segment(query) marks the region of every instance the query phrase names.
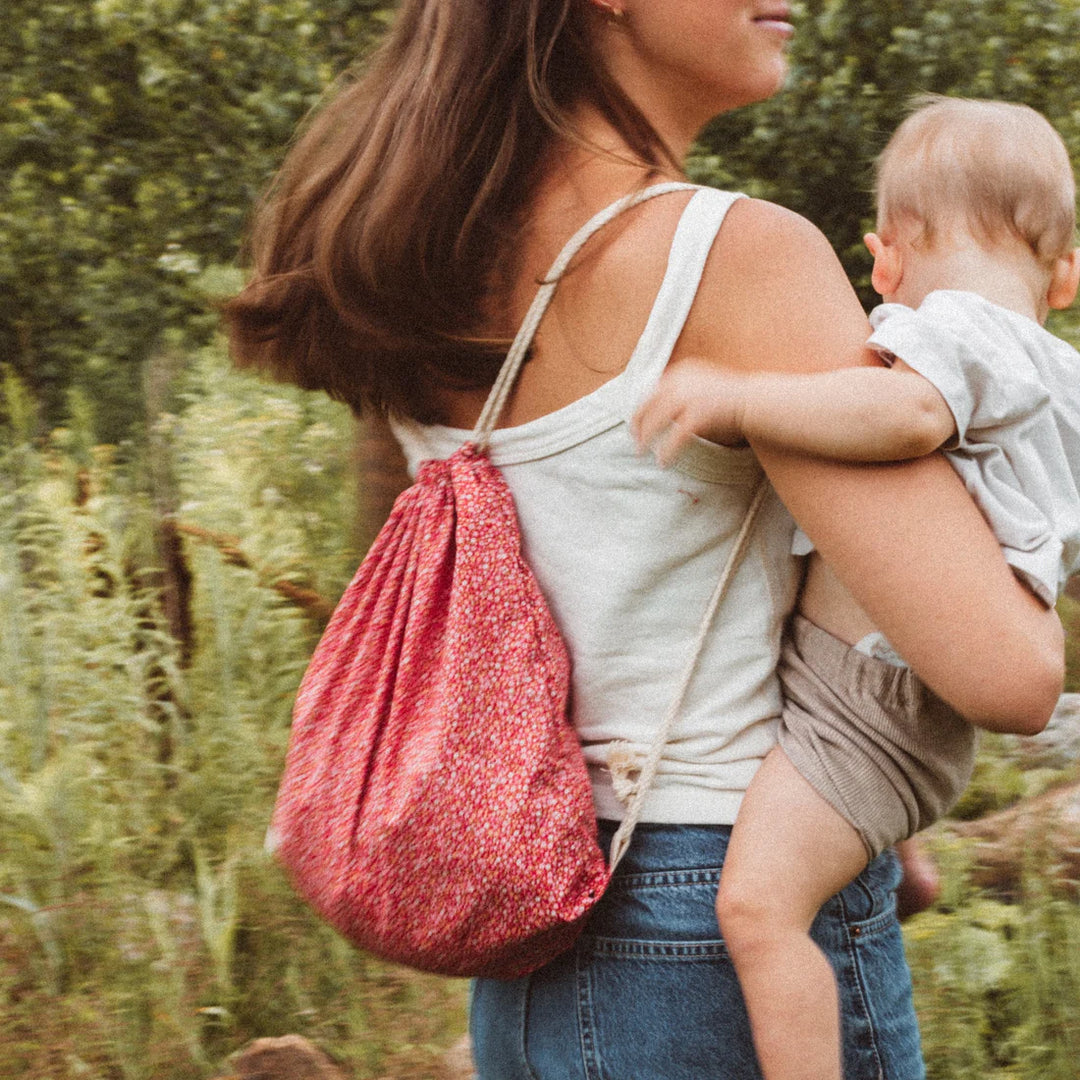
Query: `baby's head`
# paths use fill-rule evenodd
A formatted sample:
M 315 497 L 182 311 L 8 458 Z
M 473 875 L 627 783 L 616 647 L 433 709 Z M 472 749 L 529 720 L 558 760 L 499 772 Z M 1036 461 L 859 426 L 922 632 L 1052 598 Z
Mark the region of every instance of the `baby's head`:
M 915 109 L 899 127 L 878 159 L 876 178 L 877 214 L 877 245 L 902 242 L 913 259 L 937 257 L 952 250 L 976 250 L 989 257 L 1009 258 L 1041 291 L 1051 290 L 1055 274 L 1060 274 L 1062 260 L 1075 262 L 1076 186 L 1068 153 L 1060 136 L 1043 116 L 1024 105 L 928 95 L 915 100 Z M 879 253 L 867 238 L 876 259 Z

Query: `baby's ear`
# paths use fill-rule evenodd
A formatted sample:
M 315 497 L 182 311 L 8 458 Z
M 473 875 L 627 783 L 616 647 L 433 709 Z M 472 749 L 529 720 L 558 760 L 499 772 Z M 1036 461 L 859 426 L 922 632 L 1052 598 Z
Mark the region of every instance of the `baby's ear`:
M 1080 249 L 1074 249 L 1056 261 L 1047 294 L 1047 302 L 1050 308 L 1058 310 L 1066 309 L 1073 303 L 1080 285 Z
M 872 287 L 884 298 L 895 295 L 901 282 L 903 270 L 901 253 L 897 244 L 883 240 L 877 233 L 869 233 L 864 236 L 864 241 L 874 260 L 874 264 L 871 276 Z

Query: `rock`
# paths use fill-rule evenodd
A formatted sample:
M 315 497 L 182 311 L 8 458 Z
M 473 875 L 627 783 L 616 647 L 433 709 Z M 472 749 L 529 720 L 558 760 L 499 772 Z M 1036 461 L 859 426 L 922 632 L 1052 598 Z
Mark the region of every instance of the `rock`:
M 1046 729 L 1036 736 L 1005 736 L 1002 742 L 1014 752 L 1019 763 L 1025 768 L 1041 767 L 1059 770 L 1066 769 L 1080 761 L 1080 693 L 1068 693 L 1062 695 Z
M 465 1035 L 446 1053 L 443 1062 L 445 1071 L 442 1080 L 472 1080 L 474 1073 L 469 1037 Z
M 346 1074 L 324 1053 L 306 1039 L 297 1035 L 290 1035 L 278 1038 L 264 1038 L 253 1041 L 232 1061 L 236 1080 L 347 1080 Z
M 233 1072 L 220 1080 L 347 1080 L 346 1074 L 324 1053 L 305 1038 L 295 1035 L 254 1040 L 232 1060 Z M 437 1080 L 472 1080 L 474 1073 L 469 1038 L 465 1035 L 447 1051 L 442 1060 Z

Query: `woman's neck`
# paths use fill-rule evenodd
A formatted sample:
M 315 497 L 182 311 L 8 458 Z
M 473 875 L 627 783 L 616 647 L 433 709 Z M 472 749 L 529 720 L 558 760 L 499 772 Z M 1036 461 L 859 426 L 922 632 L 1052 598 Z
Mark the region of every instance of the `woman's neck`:
M 561 139 L 554 141 L 541 168 L 541 178 L 536 190 L 536 204 L 540 205 L 551 199 L 561 204 L 561 210 L 572 213 L 576 209 L 587 214 L 646 183 L 685 180 L 685 175 L 677 164 L 687 147 L 671 145 L 663 131 L 657 131 L 672 155 L 670 163 L 661 159 L 658 164 L 642 160 L 608 121 L 593 106 L 581 106 L 571 118 L 578 140 Z

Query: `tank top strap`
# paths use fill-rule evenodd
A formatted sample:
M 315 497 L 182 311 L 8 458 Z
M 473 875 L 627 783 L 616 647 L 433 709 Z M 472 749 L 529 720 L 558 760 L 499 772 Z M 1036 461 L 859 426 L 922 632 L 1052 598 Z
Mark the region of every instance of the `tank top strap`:
M 644 330 L 623 372 L 622 419 L 628 421 L 655 385 L 670 359 L 694 301 L 712 245 L 731 205 L 744 195 L 710 188 L 700 188 L 688 202 L 680 218 L 671 244 L 667 268 Z
M 623 212 L 645 201 L 670 192 L 692 189 L 696 186 L 686 182 L 665 182 L 641 189 L 619 199 L 597 213 L 578 229 L 565 245 L 541 283 L 492 386 L 469 441 L 480 450 L 486 450 L 498 420 L 508 400 L 530 346 L 559 282 L 575 256 L 594 234 Z

